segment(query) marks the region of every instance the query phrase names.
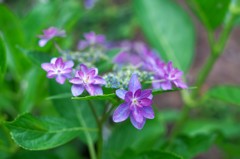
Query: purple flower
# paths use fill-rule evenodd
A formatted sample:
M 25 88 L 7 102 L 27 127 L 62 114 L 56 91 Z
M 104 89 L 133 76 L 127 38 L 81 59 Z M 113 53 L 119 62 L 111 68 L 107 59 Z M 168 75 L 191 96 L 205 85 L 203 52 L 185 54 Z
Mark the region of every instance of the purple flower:
M 97 35 L 97 34 L 94 33 L 96 32 L 88 32 L 90 33 L 85 33 L 84 36 L 86 40 L 87 40 L 90 45 L 99 44 L 101 44 L 105 42 L 105 36 L 101 34 Z
M 80 68 L 81 70 L 76 71 L 75 77 L 70 80 L 70 84 L 71 82 L 73 85 L 71 88 L 71 89 L 73 96 L 78 96 L 82 94 L 84 90 L 85 89 L 91 96 L 98 95 L 102 95 L 103 93 L 101 86 L 101 85 L 105 85 L 106 82 L 105 81 L 102 77 L 98 76 L 98 69 L 96 68 L 88 68 L 86 65 L 82 64 L 81 63 Z
M 50 63 L 44 63 L 40 66 L 47 72 L 47 77 L 50 78 L 55 78 L 56 76 L 56 81 L 61 84 L 65 84 L 64 83 L 66 79 L 71 77 L 72 68 L 74 64 L 73 61 L 69 61 L 63 62 L 62 58 L 53 58 Z
M 97 0 L 84 0 L 84 2 L 85 8 L 89 9 L 93 8 Z
M 51 27 L 43 31 L 43 35 L 39 35 L 40 40 L 39 41 L 39 46 L 41 47 L 45 46 L 48 41 L 55 37 L 64 37 L 65 35 L 65 31 L 63 30 L 58 30 L 60 29 L 53 27 Z
M 84 34 L 85 40 L 80 40 L 78 44 L 78 49 L 81 50 L 82 50 L 90 46 L 99 45 L 101 45 L 105 43 L 105 36 L 101 34 L 97 35 L 97 34 L 94 33 L 96 32 L 88 32 L 90 33 L 86 33 Z
M 149 71 L 153 71 L 156 67 L 157 63 L 162 62 L 162 61 L 153 50 L 149 49 L 147 45 L 141 42 L 135 42 L 127 41 L 123 41 L 120 45 L 120 46 L 122 49 L 122 50 L 113 60 L 114 63 L 121 64 L 131 64 L 135 66 L 141 66 L 142 69 Z
M 155 81 L 153 81 L 153 87 L 154 89 L 158 89 L 162 88 L 164 90 L 168 90 L 172 89 L 173 85 L 177 86 L 176 87 L 184 89 L 188 87 L 187 86 L 182 80 L 182 78 L 183 72 L 179 70 L 178 69 L 173 67 L 172 62 L 168 62 L 167 64 L 163 63 L 160 63 L 155 71 Z
M 152 102 L 152 90 L 143 90 L 141 89 L 141 85 L 136 74 L 133 74 L 129 82 L 128 91 L 121 89 L 117 89 L 116 94 L 117 96 L 125 101 L 124 103 L 120 104 L 118 108 L 114 111 L 113 117 L 113 121 L 116 122 L 121 122 L 125 120 L 130 116 L 131 123 L 132 123 L 134 127 L 138 129 L 142 129 L 145 123 L 146 119 L 153 119 L 154 117 L 154 112 L 151 106 Z

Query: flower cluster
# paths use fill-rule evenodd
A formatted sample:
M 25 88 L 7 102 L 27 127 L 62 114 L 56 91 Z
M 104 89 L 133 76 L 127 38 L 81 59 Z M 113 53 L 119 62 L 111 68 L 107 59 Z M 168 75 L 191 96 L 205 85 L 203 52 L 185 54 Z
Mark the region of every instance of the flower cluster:
M 183 72 L 178 69 L 173 67 L 172 62 L 165 63 L 165 62 L 160 59 L 160 58 L 154 50 L 150 50 L 144 43 L 138 42 L 132 42 L 126 41 L 120 45 L 124 46 L 123 47 L 123 50 L 114 58 L 114 62 L 121 65 L 125 65 L 128 63 L 133 65 L 138 66 L 143 70 L 152 72 L 154 78 L 152 84 L 152 85 L 154 89 L 158 89 L 169 90 L 173 88 L 174 86 L 178 88 L 183 88 L 184 90 L 188 86 L 184 83 L 182 78 Z
M 154 77 L 153 78 L 153 73 L 149 72 L 150 71 L 139 70 L 139 68 L 137 68 L 131 65 L 128 65 L 124 66 L 116 66 L 113 70 L 113 72 L 108 73 L 103 76 L 104 80 L 105 78 L 106 83 L 105 87 L 110 88 L 121 88 L 125 89 L 128 87 L 128 83 L 133 72 L 137 74 L 140 82 L 152 81 Z
M 73 96 L 78 96 L 82 94 L 85 88 L 89 94 L 93 96 L 96 95 L 102 95 L 103 93 L 101 86 L 101 85 L 105 85 L 106 82 L 105 81 L 102 77 L 98 76 L 98 69 L 96 68 L 87 68 L 87 66 L 83 64 L 80 65 L 81 70 L 76 71 L 75 77 L 70 80 L 70 84 L 71 82 L 73 85 L 71 89 Z
M 63 30 L 59 30 L 59 29 L 55 27 L 51 27 L 43 31 L 43 35 L 41 35 L 37 36 L 40 38 L 39 42 L 39 46 L 43 47 L 44 46 L 46 45 L 48 41 L 56 37 L 65 37 L 66 35 L 65 31 Z
M 142 129 L 145 123 L 146 119 L 153 119 L 154 117 L 154 113 L 152 107 L 151 108 L 152 102 L 152 90 L 143 90 L 136 74 L 133 74 L 130 79 L 128 87 L 128 91 L 121 89 L 116 90 L 116 94 L 119 98 L 124 100 L 124 103 L 120 104 L 118 108 L 114 111 L 113 117 L 113 121 L 116 122 L 121 122 L 125 120 L 130 116 L 130 120 L 134 127 L 138 129 Z
M 50 78 L 56 78 L 56 81 L 61 84 L 65 84 L 64 83 L 66 79 L 70 79 L 69 82 L 73 84 L 73 85 L 71 89 L 73 96 L 78 96 L 82 94 L 85 88 L 89 94 L 93 96 L 98 95 L 102 95 L 103 93 L 101 86 L 106 84 L 105 80 L 102 77 L 98 76 L 98 69 L 96 68 L 88 68 L 86 65 L 82 64 L 80 66 L 81 70 L 76 70 L 75 77 L 72 77 L 72 68 L 74 65 L 73 61 L 69 61 L 63 62 L 62 58 L 58 58 L 53 58 L 50 63 L 44 63 L 40 66 L 47 72 L 47 77 Z
M 56 78 L 56 81 L 60 84 L 64 84 L 67 79 L 72 84 L 71 91 L 73 96 L 80 96 L 85 90 L 92 96 L 103 95 L 103 91 L 102 86 L 116 90 L 116 95 L 121 99 L 125 101 L 117 107 L 113 114 L 113 121 L 118 123 L 124 121 L 129 117 L 131 122 L 135 128 L 142 129 L 147 119 L 154 119 L 154 112 L 152 108 L 152 90 L 150 89 L 143 90 L 140 81 L 146 84 L 151 83 L 154 89 L 159 89 L 168 90 L 174 87 L 183 88 L 187 88 L 187 85 L 182 81 L 183 72 L 173 67 L 172 62 L 165 63 L 160 58 L 155 51 L 148 48 L 144 43 L 138 42 L 133 42 L 125 41 L 119 45 L 122 47 L 120 53 L 115 56 L 113 60 L 114 65 L 112 72 L 108 72 L 102 77 L 98 75 L 98 69 L 95 67 L 89 68 L 86 66 L 94 66 L 99 59 L 110 59 L 105 57 L 105 44 L 106 40 L 104 35 L 98 35 L 93 32 L 84 34 L 85 40 L 81 40 L 78 45 L 79 52 L 61 52 L 62 57 L 54 58 L 48 63 L 44 63 L 40 66 L 47 72 L 47 78 Z M 40 36 L 41 39 L 39 43 L 40 46 L 44 46 L 47 42 L 55 37 L 60 37 L 65 36 L 65 32 L 53 27 L 50 28 L 44 31 L 44 35 Z M 81 64 L 74 68 L 74 61 Z
M 105 42 L 105 36 L 100 34 L 100 35 L 95 34 L 95 32 L 88 32 L 90 33 L 85 33 L 84 36 L 85 40 L 80 40 L 78 44 L 78 48 L 79 50 L 83 50 L 87 48 L 88 47 L 96 47 L 100 45 L 100 46 L 104 44 Z

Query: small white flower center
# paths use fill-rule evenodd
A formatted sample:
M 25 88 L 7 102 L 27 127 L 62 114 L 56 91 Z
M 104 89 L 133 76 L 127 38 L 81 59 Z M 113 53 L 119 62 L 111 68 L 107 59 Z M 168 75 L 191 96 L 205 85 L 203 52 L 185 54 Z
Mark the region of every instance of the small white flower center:
M 135 97 L 134 99 L 133 97 L 132 102 L 134 105 L 138 105 L 138 101 Z
M 83 83 L 86 84 L 88 83 L 89 79 L 89 77 L 87 76 L 83 78 Z

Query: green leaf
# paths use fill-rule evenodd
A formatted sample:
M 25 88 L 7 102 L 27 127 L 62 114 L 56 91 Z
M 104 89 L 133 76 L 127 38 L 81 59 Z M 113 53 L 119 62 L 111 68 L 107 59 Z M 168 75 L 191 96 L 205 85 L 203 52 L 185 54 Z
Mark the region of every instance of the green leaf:
M 175 153 L 164 151 L 155 151 L 157 150 L 146 151 L 141 153 L 137 153 L 131 150 L 128 150 L 124 152 L 122 156 L 117 159 L 124 159 L 122 158 L 127 159 L 183 159 L 182 157 L 175 154 Z
M 2 33 L 0 31 L 0 82 L 1 80 L 4 75 L 6 69 L 7 61 L 6 63 L 7 59 L 6 54 L 6 49 L 5 44 Z
M 182 70 L 187 71 L 190 67 L 192 60 L 194 51 L 195 43 L 195 36 L 194 27 L 189 17 L 181 7 L 176 4 L 171 0 L 134 0 L 133 2 L 136 14 L 138 17 L 141 26 L 148 40 L 151 44 L 153 48 L 157 49 L 163 59 L 168 61 L 171 60 L 175 66 Z
M 62 118 L 64 118 L 82 127 L 97 127 L 96 122 L 89 106 L 89 103 L 86 101 L 71 100 L 71 98 L 64 98 L 58 99 L 60 98 L 58 98 L 52 99 L 55 108 Z M 71 86 L 67 84 L 61 85 L 60 85 L 54 80 L 49 80 L 50 95 L 54 96 L 56 95 L 69 93 L 71 90 Z M 93 142 L 95 141 L 97 137 L 97 133 L 95 132 L 81 132 L 83 133 L 79 133 L 80 139 L 86 143 L 89 139 Z M 96 110 L 99 114 L 103 111 L 105 104 L 104 106 L 100 106 L 104 104 L 105 103 L 98 102 L 94 102 L 93 100 L 93 105 L 95 106 Z
M 53 152 L 43 151 L 22 151 L 18 152 L 15 154 L 10 158 L 8 159 L 34 159 L 32 158 L 37 159 L 60 159 L 60 157 L 59 157 L 55 154 Z
M 33 116 L 30 114 L 23 114 L 17 118 L 13 122 L 9 122 L 5 125 L 10 129 L 13 140 L 20 146 L 26 149 L 33 150 L 44 150 L 56 147 L 62 145 L 78 136 L 80 132 L 85 131 L 96 131 L 96 129 L 94 128 L 78 127 L 80 126 L 75 124 L 70 121 L 60 118 L 49 117 L 43 118 L 37 118 Z
M 162 136 L 165 130 L 165 129 L 162 123 L 161 122 L 161 116 L 156 114 L 155 119 L 151 120 L 147 120 L 147 121 L 143 129 L 140 131 L 133 127 L 131 123 L 129 121 L 125 121 L 124 123 L 115 124 L 115 126 L 110 136 L 104 146 L 104 157 L 105 159 L 112 158 L 116 158 L 120 156 L 126 149 L 131 149 L 138 152 L 139 153 L 148 150 L 152 150 L 152 147 L 153 149 L 155 143 L 159 140 L 161 140 L 161 136 Z
M 20 108 L 20 113 L 29 112 L 31 111 L 34 105 L 35 104 L 36 104 L 38 99 L 41 98 L 40 93 L 42 89 L 41 88 L 43 87 L 43 83 L 42 83 L 44 76 L 43 77 L 44 73 L 37 67 L 32 67 L 28 73 L 24 76 L 24 78 L 26 82 L 26 86 L 22 91 L 23 96 L 21 101 Z
M 15 146 L 14 142 L 11 139 L 10 133 L 8 129 L 2 124 L 2 121 L 0 121 L 0 158 L 3 159 L 7 158 L 14 152 L 16 147 Z
M 230 137 L 239 136 L 240 130 L 239 126 L 238 128 L 237 126 L 236 128 L 237 122 L 233 120 L 225 120 L 207 119 L 194 119 L 190 120 L 185 123 L 181 133 L 190 136 L 195 136 L 200 134 L 204 134 L 208 135 L 213 133 L 216 132 L 220 133 L 226 137 Z M 220 123 L 222 124 L 219 124 Z
M 30 51 L 20 47 L 17 48 L 27 57 L 32 61 L 32 63 L 39 67 L 41 67 L 42 62 L 43 63 L 50 62 L 50 61 L 52 57 L 49 55 L 45 53 L 36 51 Z
M 240 86 L 219 86 L 212 88 L 207 92 L 206 96 L 212 98 L 223 101 L 229 103 L 237 105 L 240 105 Z
M 222 24 L 223 24 L 228 11 L 228 10 L 231 0 L 192 0 L 188 0 L 189 3 L 191 7 L 196 14 L 208 30 L 213 30 L 217 28 Z
M 87 100 L 110 100 L 115 101 L 117 98 L 118 100 L 118 98 L 115 93 L 109 93 L 111 94 L 106 94 L 94 96 L 89 96 L 91 95 L 76 97 L 72 97 L 72 99 L 77 100 L 84 100 L 82 101 Z M 179 91 L 183 90 L 184 89 L 175 88 L 177 89 L 167 90 L 163 90 L 159 89 L 157 90 L 153 90 L 152 93 L 154 95 L 156 95 L 168 92 Z M 66 97 L 69 95 L 65 94 L 59 94 L 59 95 L 51 97 L 49 98 L 53 98 Z M 193 89 L 196 87 L 190 87 L 187 89 Z
M 20 75 L 17 77 L 21 77 L 24 71 L 26 71 L 29 67 L 30 66 L 29 62 L 25 57 L 16 47 L 16 46 L 20 46 L 25 45 L 24 41 L 25 41 L 24 37 L 24 33 L 21 26 L 19 19 L 4 5 L 0 3 L 0 11 L 1 9 L 0 16 L 0 20 L 1 18 L 0 25 L 0 31 L 2 31 L 6 46 L 7 54 L 7 63 L 10 69 L 16 75 Z
M 117 98 L 116 94 L 114 93 L 110 93 L 112 94 L 108 94 L 93 96 L 91 96 L 87 95 L 89 96 L 76 97 L 72 97 L 72 99 L 81 100 L 113 100 Z
M 174 140 L 170 147 L 168 147 L 169 149 L 170 150 L 178 154 L 182 154 L 180 155 L 187 159 L 191 159 L 195 157 L 199 154 L 206 151 L 213 145 L 215 140 L 216 140 L 217 135 L 215 134 L 199 134 L 195 136 L 190 136 L 184 135 L 180 136 Z

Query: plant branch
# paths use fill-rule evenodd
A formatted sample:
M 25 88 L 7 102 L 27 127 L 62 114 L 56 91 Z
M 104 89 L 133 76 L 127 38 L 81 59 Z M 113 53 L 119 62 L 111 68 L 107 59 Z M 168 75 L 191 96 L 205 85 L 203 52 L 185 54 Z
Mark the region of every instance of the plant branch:
M 195 90 L 194 92 L 193 90 L 192 97 L 195 99 L 201 90 L 203 84 L 206 80 L 214 65 L 220 56 L 222 54 L 225 47 L 227 41 L 232 30 L 234 22 L 236 17 L 234 14 L 230 14 L 226 25 L 223 29 L 222 33 L 217 41 L 212 41 L 214 40 L 212 32 L 208 31 L 208 39 L 210 44 L 211 52 L 211 53 L 208 58 L 203 67 L 198 75 L 195 85 L 199 88 Z

